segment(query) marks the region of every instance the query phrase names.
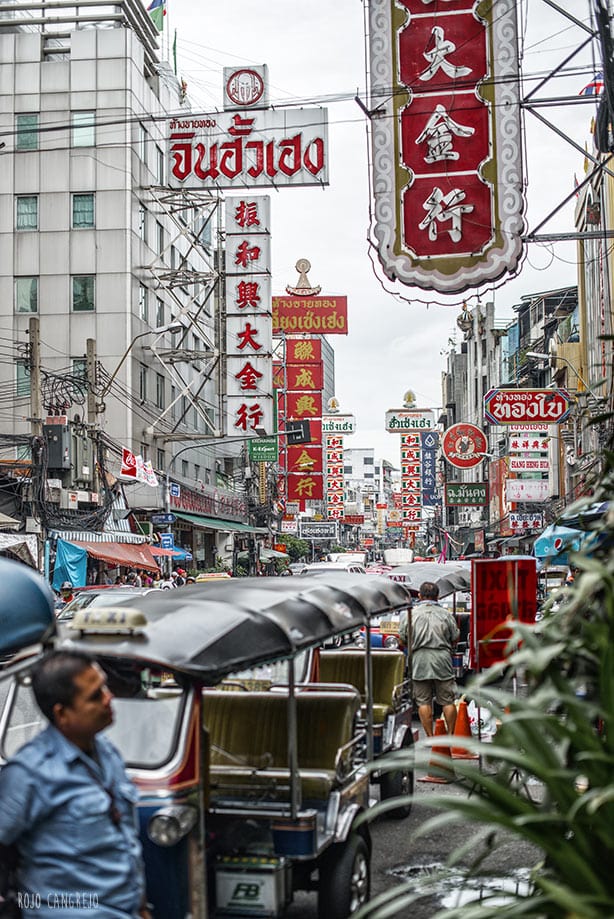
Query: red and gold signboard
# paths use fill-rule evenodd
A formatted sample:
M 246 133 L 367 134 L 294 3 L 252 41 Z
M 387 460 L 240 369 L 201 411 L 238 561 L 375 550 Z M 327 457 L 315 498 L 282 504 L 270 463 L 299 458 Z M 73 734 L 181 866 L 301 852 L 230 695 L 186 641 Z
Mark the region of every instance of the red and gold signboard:
M 323 474 L 323 455 L 321 445 L 304 444 L 295 446 L 289 445 L 286 452 L 286 458 L 287 468 L 289 472 L 296 472 L 308 474 L 313 473 Z
M 290 363 L 286 365 L 286 388 L 290 391 L 311 391 L 323 389 L 323 365 L 321 361 L 308 364 L 298 364 Z
M 347 297 L 299 296 L 282 295 L 272 298 L 272 318 L 274 334 L 282 332 L 289 334 L 309 333 L 314 334 L 348 334 L 347 317 Z
M 286 419 L 305 420 L 319 419 L 321 431 L 322 405 L 322 392 L 291 392 L 287 391 L 285 398 L 285 411 Z
M 477 559 L 472 561 L 472 607 L 471 668 L 477 670 L 484 669 L 504 659 L 508 650 L 507 646 L 511 633 L 505 623 L 515 619 L 529 623 L 534 622 L 537 606 L 537 572 L 535 559 Z
M 287 474 L 287 500 L 301 502 L 308 501 L 323 500 L 323 476 L 315 474 L 293 473 Z
M 387 117 L 371 120 L 375 198 L 375 233 L 380 261 L 387 276 L 404 284 L 451 293 L 495 279 L 517 267 L 521 254 L 524 210 L 516 10 L 515 0 L 479 4 L 458 0 L 430 4 L 422 0 L 370 0 L 371 100 L 388 105 Z
M 317 338 L 302 338 L 292 339 L 290 338 L 286 340 L 286 362 L 306 364 L 318 362 L 322 361 L 321 340 Z

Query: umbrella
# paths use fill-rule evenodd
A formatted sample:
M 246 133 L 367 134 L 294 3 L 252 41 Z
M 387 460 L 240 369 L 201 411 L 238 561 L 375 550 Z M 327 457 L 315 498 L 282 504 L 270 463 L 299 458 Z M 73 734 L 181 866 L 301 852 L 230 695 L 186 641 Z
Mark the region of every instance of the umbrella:
M 555 558 L 560 559 L 564 556 L 566 561 L 568 551 L 578 551 L 585 533 L 577 529 L 565 526 L 551 525 L 544 530 L 535 540 L 533 548 L 534 555 L 538 558 Z

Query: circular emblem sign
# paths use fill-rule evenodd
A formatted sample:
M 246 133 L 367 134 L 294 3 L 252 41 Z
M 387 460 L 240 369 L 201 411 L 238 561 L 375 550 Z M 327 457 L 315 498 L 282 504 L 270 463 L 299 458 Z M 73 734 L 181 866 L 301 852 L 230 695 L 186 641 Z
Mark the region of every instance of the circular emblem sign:
M 228 98 L 236 105 L 247 106 L 255 105 L 262 97 L 265 89 L 263 79 L 256 71 L 249 69 L 241 69 L 232 73 L 229 78 L 226 85 L 226 90 Z
M 483 461 L 487 448 L 486 436 L 477 426 L 467 423 L 457 423 L 446 430 L 443 437 L 442 446 L 443 453 L 447 461 L 452 465 L 458 468 L 470 468 L 476 466 Z

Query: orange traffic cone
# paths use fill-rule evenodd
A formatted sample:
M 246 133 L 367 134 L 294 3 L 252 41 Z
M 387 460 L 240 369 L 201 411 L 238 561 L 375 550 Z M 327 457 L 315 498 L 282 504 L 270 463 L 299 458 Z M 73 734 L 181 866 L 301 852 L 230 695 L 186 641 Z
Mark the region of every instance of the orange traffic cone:
M 451 782 L 453 778 L 453 770 L 451 767 L 431 759 L 428 766 L 428 771 L 426 776 L 418 778 L 418 781 L 439 784 L 445 784 Z M 432 753 L 442 757 L 448 757 L 452 763 L 450 745 L 432 745 Z M 444 718 L 437 718 L 435 725 L 434 737 L 447 736 Z
M 459 702 L 456 722 L 454 732 L 454 737 L 471 737 L 472 735 L 468 714 L 468 706 L 465 700 Z M 451 747 L 451 754 L 453 758 L 466 759 L 479 759 L 478 753 L 472 753 L 462 746 Z

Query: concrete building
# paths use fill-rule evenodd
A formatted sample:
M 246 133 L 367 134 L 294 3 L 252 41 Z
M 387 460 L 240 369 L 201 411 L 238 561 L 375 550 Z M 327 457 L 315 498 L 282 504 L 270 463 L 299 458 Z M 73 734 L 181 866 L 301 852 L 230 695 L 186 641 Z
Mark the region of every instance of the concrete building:
M 3 425 L 14 433 L 41 433 L 41 422 L 47 421 L 60 450 L 51 449 L 49 427 L 39 459 L 44 477 L 60 487 L 45 506 L 42 524 L 48 528 L 101 528 L 109 500 L 106 490 L 110 477 L 119 475 L 122 447 L 150 462 L 162 479 L 159 488 L 136 484 L 125 487 L 130 507 L 147 511 L 165 508 L 165 477 L 176 481 L 173 511 L 230 522 L 227 532 L 184 518 L 179 536 L 202 565 L 211 563 L 234 526 L 247 526 L 247 509 L 236 461 L 212 447 L 184 447 L 221 430 L 220 285 L 220 200 L 205 193 L 172 192 L 166 185 L 166 127 L 169 116 L 190 112 L 184 90 L 167 64 L 159 62 L 158 33 L 140 0 L 123 0 L 94 8 L 58 5 L 51 15 L 44 3 L 21 4 L 0 2 L 0 125 L 4 179 L 0 196 L 0 309 L 5 334 L 15 342 L 14 359 L 0 363 L 0 386 L 12 397 L 4 400 Z

